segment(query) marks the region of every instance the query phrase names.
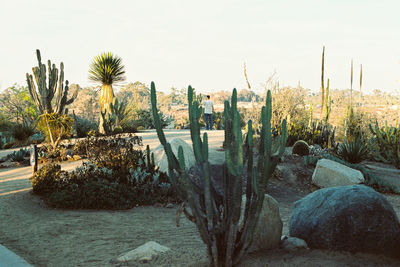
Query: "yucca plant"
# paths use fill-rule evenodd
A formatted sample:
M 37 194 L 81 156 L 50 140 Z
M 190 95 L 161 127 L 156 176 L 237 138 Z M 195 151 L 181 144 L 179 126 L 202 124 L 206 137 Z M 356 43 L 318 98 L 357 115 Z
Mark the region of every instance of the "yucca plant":
M 369 153 L 367 146 L 362 140 L 358 138 L 354 138 L 353 140 L 349 141 L 345 141 L 344 143 L 340 144 L 338 150 L 338 154 L 341 158 L 347 162 L 352 163 L 359 163 L 366 159 L 368 157 Z
M 192 177 L 185 165 L 184 153 L 181 146 L 178 150 L 178 158 L 173 154 L 171 146 L 167 141 L 161 126 L 161 122 L 157 108 L 155 84 L 151 82 L 151 96 L 152 112 L 159 140 L 164 147 L 168 160 L 168 171 L 170 180 L 180 197 L 184 201 L 180 211 L 184 213 L 188 219 L 196 224 L 203 242 L 207 244 L 210 266 L 230 266 L 237 265 L 249 249 L 264 201 L 265 192 L 267 183 L 284 151 L 286 142 L 286 120 L 282 122 L 281 136 L 277 136 L 274 141 L 271 127 L 272 105 L 271 90 L 267 94 L 266 105 L 261 110 L 261 129 L 257 164 L 253 164 L 254 150 L 252 121 L 248 121 L 248 132 L 245 143 L 247 153 L 245 157 L 243 151 L 243 139 L 240 123 L 240 115 L 237 108 L 237 94 L 236 89 L 233 90 L 231 102 L 225 101 L 224 115 L 225 145 L 225 163 L 221 166 L 222 180 L 222 185 L 218 186 L 217 179 L 213 179 L 209 161 L 208 136 L 206 132 L 201 139 L 199 120 L 202 113 L 202 109 L 197 101 L 193 101 L 194 97 L 193 89 L 189 85 L 188 92 L 190 130 L 194 154 L 197 162 L 195 167 L 199 173 L 197 177 Z M 242 201 L 243 188 L 245 190 L 246 202 L 243 215 L 241 221 Z M 243 183 L 243 176 L 246 176 L 246 184 Z
M 108 115 L 112 116 L 112 111 L 109 106 L 114 103 L 114 97 L 115 99 L 113 88 L 112 86 L 121 82 L 125 80 L 125 68 L 120 57 L 109 52 L 105 52 L 95 57 L 92 62 L 90 66 L 89 73 L 89 79 L 93 82 L 101 84 L 100 99 L 99 98 L 100 106 L 100 111 L 106 114 L 106 116 L 100 116 L 99 131 L 104 134 L 107 132 L 104 128 L 104 118 L 108 118 Z

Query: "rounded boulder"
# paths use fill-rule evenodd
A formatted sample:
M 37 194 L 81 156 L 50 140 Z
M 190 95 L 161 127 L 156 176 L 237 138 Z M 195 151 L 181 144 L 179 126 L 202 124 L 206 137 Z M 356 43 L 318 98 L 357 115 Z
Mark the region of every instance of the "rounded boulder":
M 308 195 L 295 203 L 292 212 L 289 225 L 290 236 L 297 237 L 305 240 L 310 247 L 314 248 L 336 250 L 342 250 L 354 252 L 382 252 L 386 254 L 395 255 L 400 253 L 400 225 L 399 220 L 393 208 L 386 198 L 371 188 L 363 185 L 352 185 L 350 186 L 343 186 L 320 189 Z

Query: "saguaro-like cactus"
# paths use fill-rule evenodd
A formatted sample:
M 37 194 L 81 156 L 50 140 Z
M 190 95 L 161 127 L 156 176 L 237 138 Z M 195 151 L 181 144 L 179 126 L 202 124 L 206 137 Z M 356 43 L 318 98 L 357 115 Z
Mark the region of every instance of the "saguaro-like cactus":
M 325 50 L 325 46 L 323 46 L 322 56 L 321 71 L 321 111 L 320 115 L 321 113 L 320 119 L 323 115 L 323 111 L 325 98 L 324 93 L 325 95 L 324 78 L 324 66 Z
M 326 124 L 328 124 L 331 111 L 332 102 L 331 97 L 329 94 L 329 78 L 327 81 L 327 85 L 325 94 L 324 109 L 324 120 Z
M 67 79 L 64 87 L 64 66 L 62 62 L 60 64 L 60 76 L 58 70 L 55 65 L 48 59 L 48 82 L 46 82 L 46 65 L 42 64 L 40 50 L 36 50 L 38 62 L 38 66 L 32 68 L 33 76 L 27 73 L 26 77 L 29 91 L 31 96 L 39 110 L 43 114 L 57 113 L 61 114 L 65 113 L 65 107 L 70 104 L 76 99 L 78 92 L 78 87 L 70 99 L 67 99 L 69 88 L 69 83 Z M 52 101 L 55 96 L 56 98 L 54 104 L 54 108 L 52 105 Z
M 167 141 L 161 126 L 161 121 L 157 111 L 156 90 L 153 81 L 151 87 L 151 97 L 152 111 L 159 140 L 163 146 L 168 158 L 170 180 L 183 200 L 182 210 L 188 219 L 195 223 L 203 241 L 207 246 L 211 266 L 232 266 L 238 263 L 251 245 L 252 239 L 263 203 L 267 182 L 284 151 L 286 142 L 286 120 L 282 124 L 282 135 L 274 140 L 271 133 L 272 97 L 268 90 L 266 103 L 261 112 L 262 124 L 260 138 L 258 164 L 253 163 L 253 132 L 252 121 L 248 121 L 248 133 L 246 139 L 247 158 L 243 156 L 242 137 L 239 115 L 237 108 L 237 93 L 235 88 L 232 93 L 231 103 L 225 101 L 224 115 L 225 119 L 225 143 L 226 149 L 225 162 L 221 168 L 223 176 L 221 189 L 216 184 L 216 180 L 212 179 L 210 169 L 207 132 L 201 140 L 199 120 L 203 110 L 197 101 L 193 101 L 193 89 L 189 85 L 188 92 L 190 130 L 194 153 L 197 163 L 195 167 L 199 170 L 199 177 L 194 178 L 190 176 L 185 164 L 183 149 L 179 146 L 177 158 L 173 153 L 170 145 Z M 246 203 L 242 223 L 240 223 L 243 188 L 246 193 Z M 244 187 L 242 180 L 244 174 L 246 174 L 246 184 Z M 188 211 L 185 206 L 191 207 Z

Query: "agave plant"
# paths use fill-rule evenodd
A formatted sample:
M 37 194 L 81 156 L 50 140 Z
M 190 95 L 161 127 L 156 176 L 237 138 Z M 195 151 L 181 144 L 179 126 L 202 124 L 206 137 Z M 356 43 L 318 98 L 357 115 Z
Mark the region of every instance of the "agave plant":
M 109 52 L 105 52 L 95 57 L 92 62 L 90 66 L 89 73 L 89 80 L 101 84 L 100 100 L 100 106 L 101 112 L 111 115 L 112 111 L 109 107 L 113 103 L 115 98 L 112 86 L 114 83 L 114 85 L 125 80 L 125 68 L 120 57 Z M 104 134 L 105 133 L 104 124 L 104 116 L 100 116 L 99 131 Z
M 338 155 L 344 160 L 350 163 L 359 163 L 364 160 L 368 157 L 369 152 L 365 143 L 360 139 L 357 138 L 352 141 L 347 141 L 339 145 L 338 151 Z

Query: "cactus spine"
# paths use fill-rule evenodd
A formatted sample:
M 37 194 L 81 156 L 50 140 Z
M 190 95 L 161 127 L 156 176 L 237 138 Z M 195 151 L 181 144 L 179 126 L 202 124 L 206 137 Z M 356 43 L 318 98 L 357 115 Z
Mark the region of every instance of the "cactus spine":
M 252 121 L 248 121 L 248 133 L 246 139 L 247 157 L 243 157 L 242 138 L 239 115 L 237 108 L 237 94 L 236 89 L 233 90 L 231 102 L 225 101 L 224 117 L 225 121 L 225 162 L 222 167 L 223 176 L 222 191 L 217 189 L 216 185 L 211 176 L 210 169 L 207 132 L 201 140 L 199 121 L 202 111 L 197 101 L 193 101 L 193 90 L 191 86 L 188 87 L 188 95 L 190 126 L 190 130 L 194 153 L 197 162 L 196 166 L 200 171 L 199 181 L 195 181 L 189 177 L 188 171 L 185 165 L 183 149 L 179 146 L 177 158 L 173 153 L 170 145 L 167 141 L 162 129 L 159 115 L 157 110 L 156 91 L 153 81 L 151 87 L 151 96 L 152 112 L 159 140 L 164 147 L 168 160 L 170 180 L 184 201 L 182 208 L 187 218 L 196 224 L 203 241 L 207 246 L 211 266 L 232 266 L 238 264 L 241 259 L 251 245 L 252 239 L 264 199 L 267 182 L 284 151 L 286 142 L 286 120 L 282 124 L 282 135 L 274 140 L 271 133 L 272 99 L 271 92 L 267 93 L 266 105 L 262 109 L 262 125 L 260 137 L 259 155 L 256 167 L 253 162 L 254 151 Z M 247 179 L 245 187 L 246 197 L 246 203 L 244 217 L 241 224 L 239 224 L 242 202 L 242 190 L 244 186 L 242 182 L 243 170 L 247 164 Z M 190 211 L 185 208 L 188 204 Z
M 38 62 L 38 66 L 32 68 L 33 76 L 27 73 L 26 76 L 29 92 L 35 104 L 38 108 L 41 114 L 46 114 L 55 113 L 62 114 L 66 113 L 66 106 L 72 103 L 76 99 L 78 92 L 78 86 L 70 99 L 67 99 L 69 88 L 69 83 L 67 79 L 64 85 L 64 66 L 62 62 L 60 64 L 60 76 L 59 71 L 53 63 L 52 65 L 50 60 L 48 60 L 48 83 L 46 83 L 46 65 L 42 64 L 40 50 L 36 50 Z M 55 107 L 52 106 L 52 101 L 55 95 Z M 36 81 L 36 87 L 34 81 Z

